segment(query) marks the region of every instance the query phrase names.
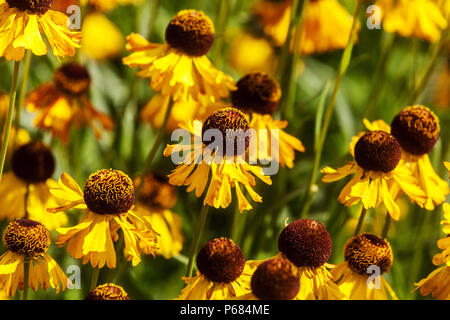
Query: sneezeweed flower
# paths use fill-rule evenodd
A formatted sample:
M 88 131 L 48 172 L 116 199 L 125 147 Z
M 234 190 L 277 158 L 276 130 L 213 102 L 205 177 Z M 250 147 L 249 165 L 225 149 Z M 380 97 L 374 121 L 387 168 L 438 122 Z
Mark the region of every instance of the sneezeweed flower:
M 273 258 L 260 264 L 254 272 L 251 279 L 251 293 L 235 299 L 246 300 L 291 300 L 296 297 L 300 289 L 300 280 L 297 267 L 287 259 L 281 258 Z
M 145 220 L 140 218 L 133 210 L 134 196 L 134 187 L 131 179 L 121 171 L 109 169 L 102 169 L 91 174 L 82 191 L 76 182 L 66 173 L 62 174 L 57 186 L 51 189 L 51 193 L 57 197 L 64 205 L 46 209 L 53 213 L 73 208 L 88 210 L 76 226 L 56 229 L 60 234 L 56 241 L 57 246 L 61 247 L 68 244 L 67 250 L 74 259 L 82 259 L 83 264 L 90 262 L 93 267 L 101 268 L 105 265 L 111 269 L 116 267 L 116 255 L 113 242 L 119 239 L 118 230 L 122 230 L 124 238 L 124 256 L 135 266 L 141 262 L 141 253 L 156 255 L 156 234 L 149 223 Z
M 11 172 L 5 173 L 0 184 L 0 202 L 2 209 L 0 212 L 0 218 L 10 220 L 29 217 L 28 218 L 41 222 L 49 231 L 67 224 L 67 215 L 63 212 L 53 215 L 46 211 L 48 206 L 54 206 L 58 205 L 56 198 L 50 194 L 50 188 L 53 183 L 57 183 L 51 179 L 55 168 L 55 160 L 51 151 L 46 145 L 39 141 L 32 141 L 32 142 L 22 145 L 13 153 L 11 161 Z
M 402 155 L 401 146 L 395 137 L 387 132 L 382 130 L 375 130 L 364 133 L 360 133 L 357 138 L 355 136 L 350 144 L 349 151 L 355 160 L 349 161 L 342 167 L 336 170 L 330 167 L 326 167 L 320 171 L 324 174 L 322 181 L 328 183 L 343 179 L 347 176 L 354 174 L 354 176 L 347 185 L 343 188 L 338 197 L 339 202 L 347 206 L 352 206 L 357 204 L 361 201 L 365 209 L 372 208 L 376 208 L 383 204 L 386 208 L 389 214 L 394 220 L 398 220 L 400 216 L 399 208 L 395 201 L 405 193 L 411 200 L 415 200 L 419 205 L 423 207 L 426 197 L 424 192 L 418 187 L 407 163 L 400 161 Z
M 292 4 L 292 0 L 285 0 L 281 1 L 271 0 L 263 0 L 256 3 L 253 8 L 253 14 L 262 26 L 265 34 L 271 38 L 275 45 L 280 46 L 284 44 L 286 40 L 291 16 Z
M 80 47 L 81 33 L 69 30 L 67 26 L 68 17 L 63 13 L 58 11 L 50 10 L 53 0 L 6 0 L 5 3 L 0 4 L 0 24 L 2 27 L 0 30 L 0 56 L 10 60 L 21 61 L 24 56 L 25 50 L 31 50 L 33 54 L 40 56 L 47 54 L 48 50 L 47 44 L 42 37 L 43 33 L 55 56 L 60 57 L 73 56 L 75 53 L 75 49 Z
M 274 161 L 278 162 L 282 167 L 286 166 L 292 168 L 294 164 L 295 155 L 295 151 L 305 152 L 305 148 L 300 140 L 284 131 L 288 125 L 288 121 L 275 120 L 272 116 L 278 109 L 281 98 L 281 89 L 279 83 L 273 78 L 267 74 L 260 72 L 254 72 L 246 75 L 237 82 L 237 90 L 232 92 L 232 100 L 233 106 L 250 115 L 250 127 L 256 130 L 258 148 L 256 154 L 250 154 L 250 159 L 254 161 L 256 159 Z
M 126 48 L 134 53 L 123 59 L 123 63 L 131 67 L 140 67 L 138 75 L 145 78 L 150 78 L 150 85 L 154 91 L 160 92 L 165 96 L 169 96 L 175 101 L 192 99 L 198 101 L 205 99 L 210 103 L 214 103 L 229 95 L 229 90 L 234 89 L 234 82 L 232 78 L 215 68 L 206 56 L 214 41 L 214 27 L 210 18 L 200 11 L 190 10 L 182 10 L 176 14 L 167 27 L 165 34 L 166 43 L 162 44 L 152 44 L 139 35 L 134 33 L 128 35 Z
M 96 10 L 103 11 L 108 11 L 113 9 L 120 5 L 137 5 L 141 4 L 144 0 L 82 0 L 79 2 L 83 5 L 87 5 L 88 3 L 93 6 Z
M 55 260 L 46 253 L 51 244 L 51 239 L 48 229 L 43 225 L 37 221 L 26 219 L 21 219 L 10 222 L 6 228 L 3 235 L 3 240 L 8 250 L 7 252 L 0 256 L 0 287 L 8 296 L 13 296 L 18 288 L 23 291 L 24 275 L 24 263 L 29 262 L 29 271 L 28 286 L 35 291 L 40 287 L 45 290 L 50 287 L 55 288 L 57 294 L 61 289 L 66 290 L 68 279 Z
M 102 13 L 95 12 L 85 16 L 82 27 L 82 46 L 81 51 L 88 57 L 97 61 L 101 61 L 117 57 L 121 54 L 124 43 L 124 38 L 117 26 L 113 23 Z
M 175 187 L 171 185 L 167 182 L 167 178 L 154 174 L 150 173 L 145 176 L 140 195 L 139 200 L 136 205 L 136 213 L 143 219 L 149 222 L 154 230 L 159 234 L 157 254 L 162 256 L 168 259 L 179 254 L 182 250 L 184 238 L 182 232 L 182 218 L 171 209 L 176 205 L 177 197 Z M 136 188 L 140 185 L 140 177 L 134 179 L 134 184 Z
M 170 184 L 181 186 L 186 185 L 188 192 L 195 191 L 195 196 L 200 197 L 205 190 L 209 179 L 210 181 L 203 204 L 219 208 L 225 208 L 229 206 L 232 200 L 231 188 L 235 189 L 240 212 L 253 208 L 241 191 L 241 184 L 255 202 L 262 202 L 262 198 L 254 190 L 256 183 L 255 176 L 267 184 L 271 184 L 270 176 L 265 176 L 261 167 L 247 163 L 245 157 L 251 141 L 251 136 L 239 135 L 251 129 L 246 116 L 238 110 L 233 108 L 226 108 L 215 112 L 202 124 L 198 120 L 187 124 L 185 129 L 193 135 L 194 142 L 187 145 L 168 145 L 164 151 L 166 157 L 183 151 L 181 164 L 168 175 Z M 205 134 L 212 129 L 220 132 L 223 140 L 214 142 L 223 153 L 213 151 L 206 143 L 208 139 Z
M 197 275 L 191 278 L 183 278 L 187 285 L 182 291 L 177 300 L 224 300 L 244 295 L 248 293 L 248 287 L 246 284 L 250 281 L 251 271 L 245 263 L 245 258 L 240 248 L 233 240 L 224 237 L 213 239 L 206 243 L 198 253 L 196 262 L 198 270 Z
M 381 8 L 381 17 L 383 21 L 383 29 L 387 32 L 396 33 L 404 37 L 414 37 L 426 40 L 430 42 L 435 42 L 439 40 L 442 32 L 447 26 L 447 22 L 442 12 L 434 0 L 379 0 L 374 4 Z
M 98 286 L 89 292 L 89 293 L 85 298 L 85 300 L 102 300 L 104 301 L 109 300 L 130 300 L 129 296 L 121 286 L 111 283 L 107 283 Z
M 96 110 L 90 101 L 88 96 L 91 85 L 91 78 L 87 68 L 77 63 L 73 62 L 64 65 L 57 69 L 54 73 L 52 81 L 42 84 L 31 92 L 25 102 L 26 108 L 31 112 L 38 112 L 33 124 L 38 127 L 46 130 L 50 130 L 52 134 L 60 137 L 64 143 L 68 142 L 70 130 L 71 126 L 79 127 L 87 124 L 92 127 L 97 138 L 100 138 L 102 134 L 102 129 L 98 127 L 97 121 L 103 129 L 108 130 L 112 129 L 113 125 L 113 120 L 107 115 Z
M 392 265 L 394 259 L 391 247 L 388 241 L 369 233 L 364 233 L 350 239 L 346 244 L 344 252 L 345 262 L 339 265 L 331 271 L 334 278 L 341 291 L 347 295 L 350 300 L 387 300 L 389 295 L 391 299 L 398 300 L 397 296 L 388 283 L 384 278 L 383 274 L 387 273 Z M 372 274 L 376 274 L 375 283 L 372 283 L 369 278 Z

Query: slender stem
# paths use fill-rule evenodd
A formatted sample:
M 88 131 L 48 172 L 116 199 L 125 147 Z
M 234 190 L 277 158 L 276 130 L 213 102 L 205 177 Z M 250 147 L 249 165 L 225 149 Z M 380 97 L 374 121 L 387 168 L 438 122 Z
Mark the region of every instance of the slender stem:
M 203 205 L 200 214 L 195 231 L 194 237 L 194 241 L 191 247 L 189 257 L 186 276 L 191 277 L 193 273 L 194 265 L 196 254 L 200 240 L 203 231 L 207 216 L 209 207 L 207 205 Z
M 155 21 L 157 17 L 161 0 L 152 0 L 152 5 L 151 10 L 149 23 L 148 28 L 148 39 L 152 39 L 152 36 L 155 24 Z
M 385 239 L 387 236 L 392 220 L 392 219 L 389 213 L 386 213 L 386 217 L 384 226 L 381 235 L 382 239 Z
M 0 155 L 0 182 L 2 177 L 6 156 L 7 148 L 9 143 L 10 135 L 12 124 L 16 100 L 18 79 L 20 67 L 20 61 L 16 61 L 14 65 L 14 69 L 13 73 L 10 93 L 10 97 L 8 113 L 7 118 L 6 129 Z
M 166 130 L 168 121 L 173 107 L 173 102 L 169 100 L 169 103 L 165 115 L 163 123 L 151 148 L 147 157 L 144 167 L 140 176 L 140 182 L 136 190 L 135 197 L 138 202 L 141 192 L 145 179 L 145 177 L 149 170 L 152 162 L 161 143 Z
M 26 192 L 24 198 L 24 205 L 25 215 L 25 219 L 29 219 L 28 218 L 29 213 L 27 208 L 28 204 L 29 193 L 30 189 L 30 185 L 28 182 L 26 185 Z
M 25 259 L 24 262 L 24 273 L 23 292 L 23 296 L 22 300 L 27 300 L 28 296 L 28 287 L 29 279 L 30 267 L 30 263 L 31 263 L 29 259 Z
M 93 267 L 92 278 L 91 276 L 90 291 L 91 291 L 97 287 L 98 277 L 99 279 L 100 268 L 96 267 L 94 269 Z
M 357 225 L 354 232 L 354 236 L 358 235 L 360 232 L 367 212 L 367 209 L 363 206 L 361 210 L 361 211 Z
M 325 112 L 322 128 L 313 163 L 313 169 L 310 176 L 311 186 L 315 183 L 315 177 L 320 163 L 325 140 L 327 135 L 334 109 L 335 103 L 342 79 L 349 65 L 354 44 L 354 40 L 356 36 L 357 28 L 356 29 L 359 14 L 361 9 L 363 0 L 358 0 L 353 16 L 353 20 L 351 32 L 347 46 L 342 55 L 338 71 L 336 77 L 333 90 Z M 307 193 L 304 199 L 304 204 L 309 204 L 311 200 L 312 194 L 311 190 L 307 190 Z M 306 217 L 310 205 L 304 205 L 301 214 L 302 218 Z
M 231 0 L 221 0 L 218 7 L 217 22 L 217 29 L 216 27 L 218 37 L 215 43 L 213 58 L 215 65 L 220 68 L 222 64 L 223 56 L 223 49 L 225 42 L 225 35 L 231 9 Z
M 22 78 L 19 93 L 19 97 L 14 125 L 15 129 L 15 135 L 13 141 L 13 148 L 10 150 L 15 150 L 17 143 L 17 139 L 21 125 L 21 116 L 24 105 L 24 102 L 26 94 L 30 68 L 32 53 L 30 50 L 27 50 L 25 55 L 23 69 L 22 74 Z

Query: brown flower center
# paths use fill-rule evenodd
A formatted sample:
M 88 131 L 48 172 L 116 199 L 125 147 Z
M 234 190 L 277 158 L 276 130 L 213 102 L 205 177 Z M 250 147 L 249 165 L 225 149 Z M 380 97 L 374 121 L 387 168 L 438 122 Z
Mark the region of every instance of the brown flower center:
M 112 283 L 108 283 L 106 284 L 100 285 L 91 291 L 89 293 L 85 298 L 85 300 L 130 300 L 129 296 L 121 286 L 116 285 Z
M 54 73 L 53 80 L 56 86 L 63 92 L 68 95 L 73 96 L 80 96 L 87 93 L 89 91 L 91 83 L 91 78 L 87 69 L 83 66 L 77 63 L 73 62 L 64 65 L 58 69 Z
M 84 187 L 84 200 L 89 210 L 98 214 L 117 214 L 126 213 L 133 205 L 135 197 L 135 190 L 131 179 L 124 173 L 118 170 L 106 169 L 102 169 L 90 175 Z
M 18 9 L 22 11 L 28 11 L 33 14 L 43 15 L 44 14 L 49 10 L 52 5 L 54 1 L 55 0 L 6 0 L 6 1 L 10 7 L 13 7 Z
M 298 267 L 307 266 L 307 267 L 318 268 L 328 261 L 331 254 L 332 246 L 331 238 L 325 227 L 318 221 L 307 219 L 301 219 L 293 222 L 286 226 L 279 236 L 278 243 L 279 250 L 293 263 Z
M 408 152 L 415 155 L 422 155 L 430 152 L 439 138 L 440 130 L 439 119 L 429 108 L 419 105 L 407 107 L 397 114 L 393 120 L 391 126 L 392 135 L 397 139 L 403 149 Z
M 229 239 L 223 237 L 221 238 L 217 238 L 210 241 L 200 250 L 196 261 L 198 270 L 209 280 L 213 282 L 226 283 L 230 283 L 237 279 L 242 274 L 245 263 L 245 258 L 239 246 Z
M 189 56 L 203 56 L 209 51 L 214 41 L 214 27 L 210 18 L 200 11 L 192 10 L 182 10 L 172 19 L 166 29 L 165 36 L 167 42 L 171 47 L 176 49 Z
M 298 273 L 298 269 L 287 259 L 275 258 L 264 262 L 258 266 L 252 277 L 251 282 L 252 293 L 258 298 L 262 300 L 292 300 L 297 294 L 300 288 L 300 279 Z
M 273 114 L 278 108 L 281 97 L 281 88 L 277 81 L 267 74 L 260 72 L 256 72 L 245 75 L 237 83 L 237 90 L 232 92 L 232 102 L 234 106 L 245 112 L 254 112 L 262 114 Z
M 4 232 L 3 237 L 4 242 L 10 251 L 23 255 L 27 257 L 31 258 L 38 254 L 46 252 L 51 243 L 50 234 L 46 227 L 37 221 L 26 219 L 20 219 L 9 223 Z
M 207 145 L 222 146 L 221 154 L 230 157 L 238 155 L 243 155 L 249 147 L 250 143 L 250 138 L 249 134 L 250 125 L 245 115 L 237 109 L 231 108 L 226 108 L 215 112 L 207 118 L 202 127 L 202 141 Z M 216 141 L 219 131 L 223 141 Z
M 393 254 L 389 243 L 375 235 L 364 233 L 350 239 L 345 246 L 344 255 L 350 269 L 360 274 L 367 274 L 369 266 L 379 266 L 381 273 L 387 272 L 391 267 L 393 260 Z
M 12 171 L 17 177 L 29 183 L 39 183 L 44 182 L 52 176 L 55 168 L 55 160 L 50 149 L 40 141 L 34 141 L 19 147 L 14 153 L 12 157 Z
M 364 134 L 358 141 L 355 146 L 354 155 L 357 163 L 362 169 L 388 173 L 396 168 L 401 158 L 401 148 L 397 140 L 390 134 L 384 131 L 371 131 Z

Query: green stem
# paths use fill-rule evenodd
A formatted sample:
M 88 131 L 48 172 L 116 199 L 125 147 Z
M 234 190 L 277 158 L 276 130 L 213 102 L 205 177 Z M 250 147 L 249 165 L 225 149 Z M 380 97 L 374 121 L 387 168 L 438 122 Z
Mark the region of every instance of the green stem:
M 152 0 L 152 5 L 151 10 L 149 23 L 148 28 L 148 37 L 147 37 L 149 40 L 152 39 L 152 36 L 155 24 L 155 21 L 157 17 L 161 0 Z
M 22 300 L 27 300 L 28 296 L 28 287 L 29 279 L 30 267 L 30 263 L 31 263 L 29 259 L 25 259 L 24 262 L 24 273 L 23 292 L 23 296 Z
M 216 40 L 214 49 L 213 60 L 215 64 L 220 69 L 222 64 L 223 58 L 223 50 L 225 42 L 225 38 L 226 30 L 228 24 L 229 16 L 231 9 L 231 0 L 221 0 L 218 7 L 217 22 L 217 26 L 216 30 L 218 35 Z
M 10 150 L 15 150 L 17 143 L 17 139 L 21 125 L 21 115 L 23 110 L 25 97 L 26 95 L 30 68 L 32 53 L 30 50 L 27 50 L 25 56 L 24 60 L 24 64 L 22 74 L 22 78 L 19 93 L 19 97 L 14 125 L 15 129 L 15 135 L 13 141 L 13 148 Z
M 9 142 L 12 123 L 16 100 L 18 79 L 20 67 L 20 61 L 16 61 L 14 64 L 14 69 L 12 77 L 9 106 L 7 118 L 6 129 L 0 155 L 0 182 L 2 177 L 6 157 L 7 149 Z
M 386 217 L 384 226 L 381 234 L 381 238 L 384 239 L 386 238 L 389 231 L 390 226 L 392 221 L 392 219 L 389 213 L 386 213 Z
M 194 263 L 201 236 L 202 233 L 204 228 L 208 212 L 208 208 L 210 208 L 206 205 L 203 205 L 200 214 L 195 231 L 194 237 L 194 241 L 190 249 L 189 259 L 187 268 L 186 277 L 191 277 L 193 273 L 194 267 Z
M 354 44 L 357 28 L 356 29 L 359 14 L 361 9 L 363 0 L 358 0 L 353 16 L 353 20 L 351 32 L 347 46 L 344 50 L 336 77 L 333 90 L 324 115 L 323 123 L 314 158 L 313 167 L 310 178 L 310 186 L 314 186 L 316 174 L 320 163 L 325 140 L 327 135 L 334 109 L 335 103 L 342 79 L 349 65 Z M 305 218 L 308 212 L 312 195 L 311 188 L 308 188 L 303 202 L 304 204 L 301 214 L 301 218 Z
M 360 232 L 367 212 L 367 209 L 364 208 L 364 205 L 361 210 L 362 210 L 356 227 L 354 232 L 354 236 L 357 236 Z
M 136 190 L 135 196 L 136 202 L 139 200 L 142 189 L 145 179 L 145 177 L 149 170 L 152 162 L 156 154 L 156 153 L 160 146 L 167 127 L 167 125 L 173 106 L 173 102 L 170 100 L 165 114 L 163 123 L 151 148 L 147 157 L 144 167 L 140 176 L 140 182 Z
M 29 193 L 30 189 L 30 185 L 28 182 L 26 185 L 26 192 L 24 198 L 24 203 L 25 217 L 23 218 L 28 219 L 28 217 L 29 213 L 27 209 L 28 203 Z
M 91 291 L 97 287 L 98 277 L 99 279 L 100 268 L 96 267 L 94 269 L 93 267 L 92 278 L 91 276 L 90 291 Z

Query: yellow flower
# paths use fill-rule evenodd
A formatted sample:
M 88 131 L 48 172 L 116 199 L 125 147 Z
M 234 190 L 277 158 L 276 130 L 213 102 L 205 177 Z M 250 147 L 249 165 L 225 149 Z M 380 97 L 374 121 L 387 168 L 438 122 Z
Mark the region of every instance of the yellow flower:
M 10 220 L 28 217 L 41 223 L 50 230 L 63 226 L 67 223 L 67 218 L 66 214 L 62 212 L 54 215 L 47 212 L 46 210 L 48 206 L 54 206 L 58 205 L 55 197 L 51 195 L 49 190 L 52 183 L 56 183 L 51 179 L 55 166 L 55 161 L 50 149 L 42 143 L 37 141 L 33 141 L 19 147 L 12 156 L 12 171 L 4 174 L 0 184 L 0 203 L 3 209 L 0 212 L 0 219 L 5 219 Z
M 394 32 L 404 37 L 417 37 L 431 42 L 435 42 L 439 40 L 441 35 L 441 31 L 447 27 L 447 22 L 438 6 L 433 0 L 379 0 L 374 4 L 381 8 L 381 13 L 383 21 L 383 27 L 386 32 Z
M 355 161 L 348 162 L 342 167 L 336 170 L 330 167 L 326 167 L 320 171 L 324 174 L 322 181 L 326 183 L 337 181 L 349 175 L 354 174 L 354 176 L 351 180 L 342 190 L 337 199 L 344 205 L 349 206 L 355 205 L 361 201 L 365 209 L 372 208 L 376 208 L 383 204 L 392 218 L 397 221 L 400 216 L 400 210 L 395 201 L 405 193 L 410 199 L 415 201 L 423 208 L 426 198 L 425 194 L 417 184 L 415 179 L 407 163 L 400 161 L 402 153 L 400 145 L 396 138 L 384 130 L 375 130 L 364 133 L 360 133 L 357 137 L 353 137 L 349 150 L 350 154 L 354 157 Z
M 364 233 L 350 239 L 345 246 L 345 261 L 334 269 L 331 272 L 340 290 L 348 296 L 350 300 L 389 300 L 388 294 L 393 300 L 398 300 L 397 296 L 382 275 L 388 272 L 393 262 L 393 256 L 391 246 L 387 241 L 369 233 Z M 377 272 L 379 272 L 374 279 L 375 284 L 369 277 Z
M 113 9 L 120 5 L 138 5 L 142 4 L 143 0 L 80 0 L 81 5 L 85 5 L 88 3 L 95 7 L 97 10 L 104 11 L 108 11 Z
M 426 199 L 423 205 L 427 210 L 432 210 L 438 205 L 445 201 L 446 196 L 449 192 L 449 188 L 447 183 L 437 175 L 432 166 L 428 156 L 438 139 L 440 132 L 439 119 L 429 108 L 419 105 L 405 108 L 399 113 L 395 117 L 392 122 L 391 127 L 381 120 L 371 123 L 364 119 L 365 126 L 370 130 L 382 130 L 392 134 L 398 141 L 402 149 L 402 162 L 406 163 L 409 167 L 416 184 L 422 189 L 426 196 Z
M 286 166 L 290 168 L 294 167 L 295 151 L 305 152 L 305 149 L 301 141 L 283 130 L 288 126 L 288 122 L 273 119 L 272 114 L 278 109 L 281 98 L 281 89 L 279 83 L 273 78 L 267 74 L 260 72 L 254 72 L 246 75 L 237 82 L 237 90 L 232 92 L 232 100 L 233 106 L 251 115 L 250 127 L 256 130 L 258 150 L 250 155 L 250 160 L 254 161 L 257 159 L 265 161 L 277 161 L 282 167 Z
M 107 283 L 98 286 L 89 292 L 89 293 L 85 298 L 85 300 L 130 300 L 129 296 L 121 286 L 111 283 Z
M 116 256 L 113 243 L 119 239 L 118 229 L 122 229 L 124 238 L 124 254 L 128 261 L 132 261 L 133 267 L 141 262 L 141 251 L 147 254 L 156 255 L 156 234 L 149 223 L 145 220 L 140 218 L 133 210 L 134 196 L 134 188 L 131 179 L 121 171 L 105 169 L 92 173 L 86 182 L 83 193 L 78 185 L 67 173 L 63 173 L 56 186 L 49 191 L 64 203 L 61 207 L 46 209 L 52 213 L 73 208 L 87 210 L 87 214 L 83 216 L 80 222 L 75 227 L 61 228 L 56 229 L 60 234 L 55 244 L 61 247 L 68 244 L 67 250 L 74 259 L 82 259 L 83 264 L 90 262 L 93 267 L 101 268 L 106 264 L 108 268 L 116 268 Z
M 157 254 L 161 255 L 167 259 L 178 255 L 182 250 L 184 238 L 182 234 L 182 218 L 171 210 L 174 206 L 177 200 L 175 188 L 167 182 L 165 177 L 161 177 L 155 174 L 149 174 L 145 177 L 140 194 L 139 200 L 136 206 L 136 213 L 143 219 L 149 222 L 155 231 L 159 234 Z M 140 185 L 140 176 L 133 181 L 136 188 Z
M 152 44 L 139 35 L 134 33 L 128 35 L 126 48 L 134 53 L 123 59 L 124 64 L 133 67 L 140 67 L 139 76 L 151 79 L 150 84 L 154 91 L 160 92 L 165 96 L 171 96 L 174 101 L 193 99 L 198 102 L 205 98 L 210 103 L 214 103 L 229 95 L 229 90 L 234 89 L 234 82 L 232 78 L 215 68 L 206 56 L 214 41 L 214 27 L 211 20 L 202 11 L 188 10 L 181 10 L 170 22 L 166 30 L 166 42 L 162 44 Z
M 31 112 L 38 112 L 33 124 L 40 128 L 50 130 L 52 134 L 60 137 L 64 143 L 68 142 L 71 125 L 78 127 L 88 124 L 92 127 L 97 138 L 101 138 L 102 130 L 98 126 L 96 122 L 98 121 L 104 129 L 109 130 L 113 127 L 113 120 L 107 115 L 96 110 L 89 100 L 88 95 L 91 84 L 91 78 L 86 68 L 74 62 L 64 65 L 55 71 L 52 81 L 41 85 L 30 93 L 25 103 L 26 108 Z
M 6 3 L 0 4 L 0 56 L 4 57 L 8 60 L 13 60 L 20 61 L 24 56 L 25 50 L 31 50 L 33 54 L 40 56 L 47 54 L 48 50 L 47 46 L 42 37 L 41 32 L 45 34 L 47 40 L 55 56 L 59 57 L 72 56 L 75 54 L 75 49 L 80 47 L 78 44 L 81 39 L 81 33 L 68 30 L 67 23 L 68 18 L 65 14 L 58 11 L 49 10 L 53 1 L 49 0 L 7 0 Z
M 104 60 L 116 57 L 121 54 L 124 42 L 124 38 L 117 26 L 112 23 L 106 16 L 100 13 L 91 13 L 84 18 L 82 29 L 82 51 L 90 58 L 97 60 Z
M 27 219 L 21 219 L 9 223 L 3 234 L 3 240 L 9 251 L 0 256 L 0 290 L 3 290 L 9 296 L 13 296 L 18 288 L 23 290 L 24 274 L 24 262 L 29 262 L 30 266 L 28 286 L 35 291 L 40 287 L 45 290 L 50 287 L 55 288 L 57 294 L 61 289 L 65 290 L 69 281 L 67 277 L 56 262 L 46 253 L 51 243 L 49 231 L 39 222 Z
M 274 73 L 276 64 L 274 50 L 266 39 L 255 36 L 250 33 L 243 32 L 234 36 L 230 46 L 228 57 L 230 65 L 237 71 L 243 74 L 256 71 L 262 71 L 270 74 Z
M 449 179 L 450 177 L 450 162 L 445 162 L 444 160 L 444 164 L 447 169 L 449 172 Z
M 256 3 L 253 8 L 253 15 L 255 15 L 259 22 L 263 27 L 264 31 L 274 42 L 278 47 L 284 44 L 286 40 L 291 16 L 291 12 L 292 0 L 277 1 L 263 0 Z
M 250 269 L 245 263 L 245 258 L 240 248 L 233 240 L 222 237 L 223 238 L 216 238 L 207 242 L 199 252 L 197 258 L 197 266 L 198 270 L 196 276 L 189 278 L 183 278 L 187 285 L 182 291 L 177 300 L 225 300 L 247 294 L 249 291 L 247 284 L 250 280 L 252 274 Z
M 169 183 L 179 186 L 186 185 L 188 193 L 195 190 L 195 194 L 198 198 L 203 194 L 211 174 L 211 178 L 203 204 L 219 208 L 225 208 L 229 206 L 232 200 L 231 188 L 235 188 L 240 212 L 251 209 L 252 207 L 241 190 L 241 185 L 245 188 L 252 199 L 257 202 L 262 202 L 262 198 L 253 190 L 256 184 L 255 176 L 267 184 L 271 184 L 270 176 L 265 176 L 261 167 L 248 164 L 245 160 L 245 154 L 249 147 L 251 137 L 237 136 L 241 133 L 248 131 L 250 127 L 246 116 L 235 108 L 226 108 L 213 113 L 203 124 L 199 121 L 188 123 L 185 129 L 193 135 L 193 143 L 181 145 L 168 145 L 163 153 L 165 157 L 176 155 L 183 151 L 182 158 L 178 167 L 169 174 Z M 207 140 L 205 132 L 212 131 L 220 133 L 223 141 L 215 141 L 216 146 L 221 152 L 214 154 L 210 146 L 205 146 L 203 138 Z

